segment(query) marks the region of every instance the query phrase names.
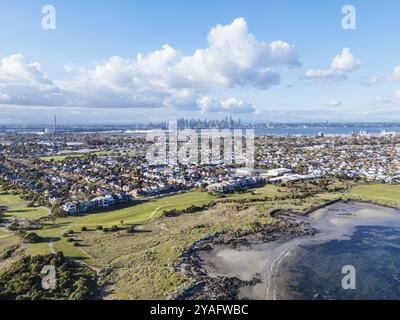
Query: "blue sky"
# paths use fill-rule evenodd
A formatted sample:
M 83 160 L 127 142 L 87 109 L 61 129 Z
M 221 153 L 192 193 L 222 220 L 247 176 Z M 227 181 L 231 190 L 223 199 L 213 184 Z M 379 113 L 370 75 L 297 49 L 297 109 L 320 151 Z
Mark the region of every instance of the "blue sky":
M 89 123 L 155 121 L 187 116 L 206 118 L 220 118 L 230 115 L 250 121 L 386 121 L 400 120 L 400 69 L 394 70 L 400 63 L 399 20 L 400 4 L 397 0 L 331 1 L 298 0 L 266 1 L 215 0 L 211 1 L 156 0 L 144 1 L 93 1 L 45 1 L 1 0 L 0 6 L 0 123 L 45 123 L 51 119 L 49 114 L 58 113 L 60 121 L 67 123 Z M 356 30 L 345 30 L 341 27 L 342 7 L 349 3 L 356 8 Z M 41 25 L 42 7 L 48 3 L 56 8 L 56 30 L 44 30 Z M 210 44 L 207 36 L 217 25 L 221 27 Z M 152 54 L 153 59 L 136 60 L 139 52 L 145 58 Z M 197 49 L 201 58 L 194 56 Z M 337 55 L 336 67 L 332 62 Z M 168 54 L 168 61 L 162 60 Z

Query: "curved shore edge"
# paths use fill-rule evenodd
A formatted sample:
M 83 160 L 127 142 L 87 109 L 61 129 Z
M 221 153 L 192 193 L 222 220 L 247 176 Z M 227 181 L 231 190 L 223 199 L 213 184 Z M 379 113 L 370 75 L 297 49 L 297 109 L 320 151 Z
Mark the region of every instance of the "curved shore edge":
M 258 299 L 273 300 L 277 299 L 277 291 L 278 283 L 276 275 L 283 260 L 288 259 L 294 254 L 297 246 L 311 241 L 320 242 L 348 237 L 357 224 L 356 220 L 360 218 L 347 213 L 338 213 L 336 217 L 348 219 L 350 225 L 336 226 L 337 230 L 332 231 L 333 217 L 327 217 L 327 209 L 336 205 L 348 205 L 373 206 L 390 209 L 400 212 L 398 208 L 367 201 L 363 201 L 348 199 L 335 199 L 323 205 L 308 211 L 300 215 L 293 215 L 281 210 L 275 210 L 270 214 L 277 219 L 274 223 L 246 231 L 219 233 L 199 241 L 183 253 L 179 264 L 177 268 L 191 279 L 191 284 L 182 289 L 172 298 L 179 299 L 190 299 L 232 300 L 243 299 L 240 293 L 245 288 L 251 288 L 255 286 L 262 287 L 263 294 L 255 298 Z M 205 256 L 212 255 L 214 251 L 222 248 L 235 250 L 242 248 L 250 249 L 256 245 L 269 245 L 268 256 L 261 273 L 254 273 L 252 277 L 244 279 L 229 272 L 213 272 L 214 266 L 212 260 Z M 324 212 L 325 220 L 314 224 L 309 216 Z M 329 220 L 330 226 L 326 226 Z
M 241 288 L 248 286 L 253 286 L 262 282 L 259 274 L 248 280 L 244 280 L 237 277 L 218 275 L 214 277 L 210 277 L 205 269 L 205 262 L 201 255 L 211 252 L 215 246 L 224 246 L 235 249 L 245 246 L 251 246 L 252 242 L 257 243 L 270 243 L 276 241 L 285 241 L 306 236 L 310 237 L 316 233 L 316 230 L 311 227 L 308 223 L 295 221 L 289 218 L 280 218 L 275 222 L 252 230 L 223 233 L 219 233 L 201 240 L 197 242 L 183 253 L 178 268 L 182 272 L 192 280 L 190 285 L 189 285 L 174 296 L 174 299 L 181 300 L 195 300 L 200 299 L 223 300 L 235 300 L 239 299 L 239 292 Z

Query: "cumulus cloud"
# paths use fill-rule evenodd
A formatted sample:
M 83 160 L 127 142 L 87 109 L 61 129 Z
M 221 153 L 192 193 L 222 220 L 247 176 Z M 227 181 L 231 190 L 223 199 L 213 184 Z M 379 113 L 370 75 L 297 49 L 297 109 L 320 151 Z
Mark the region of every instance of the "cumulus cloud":
M 296 49 L 293 45 L 283 41 L 275 41 L 269 44 L 258 40 L 253 34 L 249 33 L 246 21 L 242 18 L 237 18 L 230 24 L 225 26 L 219 25 L 211 29 L 208 35 L 208 47 L 203 49 L 197 49 L 193 55 L 184 57 L 175 65 L 170 70 L 171 72 L 170 85 L 188 85 L 196 87 L 207 87 L 211 84 L 227 87 L 250 86 L 265 89 L 272 85 L 279 83 L 280 78 L 279 74 L 271 70 L 271 66 L 277 65 L 296 66 L 300 65 Z
M 347 74 L 357 68 L 361 63 L 361 61 L 355 57 L 349 48 L 347 47 L 342 49 L 341 53 L 336 55 L 333 59 L 331 63 L 331 67 L 328 69 L 311 69 L 307 70 L 304 76 L 307 79 L 320 79 L 328 81 L 336 81 L 345 79 L 349 76 Z
M 40 63 L 36 62 L 28 63 L 22 54 L 16 54 L 4 58 L 0 60 L 0 100 L 2 104 L 19 105 L 51 105 L 61 100 L 60 96 L 61 90 L 57 87 L 53 83 L 42 70 Z
M 235 98 L 231 98 L 229 99 L 221 102 L 223 109 L 228 111 L 232 113 L 253 113 L 255 112 L 255 108 L 249 103 L 242 100 L 239 100 Z
M 30 63 L 20 54 L 2 58 L 0 65 L 0 100 L 2 104 L 50 106 L 68 106 L 109 108 L 113 107 L 140 108 L 171 108 L 191 110 L 200 110 L 198 99 L 214 88 L 225 88 L 246 87 L 265 89 L 280 82 L 280 74 L 272 69 L 278 66 L 295 67 L 300 65 L 296 48 L 292 45 L 280 40 L 268 43 L 259 40 L 249 32 L 245 18 L 238 18 L 228 25 L 218 25 L 211 29 L 207 37 L 207 47 L 195 50 L 192 55 L 186 55 L 166 43 L 161 49 L 146 54 L 138 53 L 134 59 L 127 59 L 117 56 L 111 57 L 93 68 L 87 69 L 66 64 L 65 69 L 70 75 L 67 80 L 52 80 L 43 72 L 40 63 Z M 232 112 L 248 111 L 252 108 L 244 101 L 236 100 L 230 102 L 223 108 Z
M 360 60 L 356 58 L 352 52 L 351 52 L 350 48 L 347 47 L 343 49 L 342 50 L 341 54 L 336 55 L 333 60 L 331 65 L 331 69 L 334 70 L 342 71 L 346 72 L 354 70 L 357 67 L 361 64 Z
M 239 100 L 235 98 L 231 98 L 222 101 L 206 96 L 198 99 L 198 104 L 203 112 L 226 112 L 239 114 L 240 113 L 254 113 L 255 109 L 251 104 L 242 100 Z

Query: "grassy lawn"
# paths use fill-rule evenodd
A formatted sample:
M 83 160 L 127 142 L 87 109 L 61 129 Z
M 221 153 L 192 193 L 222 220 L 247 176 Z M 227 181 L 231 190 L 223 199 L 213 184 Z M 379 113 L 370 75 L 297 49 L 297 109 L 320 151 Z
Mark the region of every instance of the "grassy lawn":
M 3 230 L 0 230 L 0 238 L 5 236 L 9 235 L 9 233 Z
M 55 225 L 48 223 L 43 229 L 35 232 L 40 236 L 46 239 L 55 238 L 61 238 L 54 241 L 54 249 L 63 251 L 66 256 L 77 257 L 84 259 L 88 256 L 78 247 L 73 247 L 72 243 L 67 243 L 65 239 L 62 239 L 62 234 L 67 230 L 72 230 L 76 232 L 80 232 L 82 227 L 86 227 L 94 230 L 97 226 L 108 227 L 115 225 L 122 227 L 122 220 L 124 226 L 136 224 L 142 224 L 148 222 L 162 214 L 164 210 L 180 209 L 184 209 L 193 205 L 201 206 L 212 201 L 219 201 L 218 197 L 209 194 L 205 192 L 193 191 L 168 197 L 157 199 L 141 204 L 126 208 L 101 213 L 89 214 L 82 216 L 72 216 L 65 218 L 58 218 Z M 243 194 L 234 194 L 222 199 L 235 199 L 256 198 L 270 196 L 274 196 L 279 194 L 276 187 L 268 185 L 262 188 L 251 190 Z M 40 248 L 43 248 L 43 244 L 29 245 L 28 252 L 35 254 L 41 254 Z M 46 253 L 49 248 L 45 248 Z
M 80 153 L 73 154 L 67 155 L 60 155 L 48 156 L 40 157 L 40 159 L 49 162 L 53 160 L 56 162 L 62 161 L 66 159 L 67 158 L 78 158 L 83 157 L 87 155 L 108 156 L 117 155 L 118 153 L 111 151 L 92 151 L 94 152 Z M 126 152 L 122 153 L 120 154 L 122 155 L 129 155 L 132 153 Z
M 99 233 L 91 231 L 80 234 L 78 238 L 82 239 L 85 250 L 94 258 L 97 267 L 109 267 L 114 271 L 109 274 L 109 280 L 112 285 L 113 294 L 111 298 L 122 299 L 166 299 L 172 291 L 186 280 L 182 273 L 175 271 L 174 266 L 183 249 L 207 235 L 226 229 L 234 230 L 239 228 L 243 229 L 250 228 L 253 222 L 270 223 L 273 219 L 265 215 L 264 208 L 254 206 L 242 211 L 231 209 L 222 204 L 218 204 L 217 206 L 205 211 L 168 218 L 163 217 L 143 225 L 141 232 L 130 235 L 123 231 L 114 233 Z
M 0 253 L 1 253 L 8 248 L 14 245 L 16 245 L 20 243 L 21 241 L 19 237 L 14 235 L 12 235 L 2 238 L 0 238 Z
M 51 252 L 49 244 L 50 243 L 44 242 L 42 243 L 31 244 L 27 247 L 26 252 L 29 255 L 35 255 L 46 254 L 50 254 Z
M 56 162 L 65 160 L 68 157 L 77 157 L 80 155 L 72 156 L 73 155 L 69 156 L 65 156 L 53 155 L 55 156 L 50 156 L 40 157 L 40 159 L 45 161 L 49 162 L 53 160 Z
M 91 263 L 90 258 L 83 250 L 85 248 L 74 247 L 72 243 L 68 243 L 62 236 L 66 230 L 72 230 L 79 233 L 84 226 L 90 229 L 94 229 L 99 225 L 106 227 L 110 227 L 114 225 L 121 226 L 122 219 L 124 226 L 134 224 L 145 223 L 162 214 L 163 210 L 179 209 L 183 209 L 193 205 L 202 205 L 218 198 L 203 192 L 196 191 L 163 198 L 126 208 L 102 213 L 90 214 L 83 216 L 72 216 L 65 218 L 58 218 L 55 224 L 48 222 L 42 230 L 34 231 L 47 242 L 29 245 L 26 253 L 35 255 L 50 252 L 50 248 L 49 244 L 53 238 L 58 238 L 54 240 L 54 251 L 62 251 L 66 256 L 80 259 L 89 260 L 85 262 Z
M 67 242 L 66 238 L 59 238 L 61 239 L 55 242 L 54 243 L 54 248 L 55 252 L 62 251 L 65 256 L 75 259 L 85 261 L 85 262 L 90 264 L 94 264 L 94 262 L 89 255 L 85 252 L 83 247 L 76 247 L 72 245 L 73 244 Z
M 48 211 L 45 207 L 29 208 L 27 206 L 27 202 L 23 200 L 18 196 L 14 195 L 6 195 L 0 194 L 0 206 L 4 206 L 7 207 L 7 211 L 3 213 L 6 216 L 13 216 L 21 218 L 34 219 L 44 216 L 48 215 Z
M 344 196 L 347 198 L 354 198 L 359 199 L 365 201 L 371 201 L 385 205 L 400 206 L 400 185 L 374 184 L 376 185 L 368 185 L 358 186 L 351 189 L 349 193 Z
M 259 188 L 250 189 L 244 193 L 240 194 L 240 193 L 228 195 L 227 198 L 232 199 L 243 199 L 262 198 L 266 197 L 268 198 L 280 195 L 283 195 L 283 193 L 279 191 L 279 187 L 272 185 L 269 184 Z
M 184 209 L 193 205 L 201 206 L 212 201 L 231 199 L 239 200 L 246 199 L 266 199 L 283 193 L 278 191 L 278 186 L 267 185 L 261 188 L 252 189 L 242 194 L 232 194 L 222 198 L 199 191 L 193 191 L 172 196 L 153 200 L 145 203 L 102 213 L 89 214 L 82 216 L 72 216 L 65 218 L 57 218 L 55 224 L 48 222 L 42 230 L 34 231 L 40 236 L 45 239 L 43 243 L 29 245 L 26 253 L 34 255 L 50 252 L 50 243 L 53 239 L 53 246 L 55 251 L 63 251 L 66 256 L 81 259 L 86 259 L 88 263 L 93 262 L 85 252 L 83 247 L 74 247 L 72 243 L 68 243 L 62 236 L 66 230 L 72 230 L 77 233 L 80 233 L 82 226 L 94 230 L 96 226 L 109 227 L 116 225 L 122 227 L 122 221 L 124 226 L 147 223 L 162 214 L 164 210 L 180 209 Z M 12 208 L 10 215 L 18 214 L 19 216 L 34 217 L 47 214 L 46 208 L 26 208 L 26 203 L 17 196 L 4 196 L 4 204 Z M 228 203 L 226 206 L 231 207 Z
M 134 224 L 143 223 L 150 220 L 155 217 L 161 215 L 164 210 L 179 209 L 183 209 L 193 205 L 202 205 L 218 198 L 203 192 L 196 191 L 154 200 L 141 204 L 130 207 L 103 213 L 89 214 L 79 217 L 71 217 L 63 219 L 59 219 L 60 222 L 65 223 L 69 223 L 74 230 L 78 227 L 86 226 L 87 227 L 93 227 L 100 225 L 107 227 L 114 225 L 121 225 L 120 221 L 123 220 L 125 224 Z

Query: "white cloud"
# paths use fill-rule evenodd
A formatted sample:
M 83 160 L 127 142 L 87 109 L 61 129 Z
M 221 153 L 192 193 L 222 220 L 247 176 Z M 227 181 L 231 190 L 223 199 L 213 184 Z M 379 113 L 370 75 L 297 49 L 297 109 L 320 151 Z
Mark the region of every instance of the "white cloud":
M 60 101 L 60 91 L 47 76 L 42 70 L 40 63 L 36 62 L 28 63 L 21 53 L 2 58 L 0 61 L 0 96 L 3 104 L 18 105 L 20 104 L 25 105 L 53 105 L 56 101 Z
M 400 80 L 400 66 L 396 66 L 393 71 L 391 75 L 390 74 L 389 79 L 394 80 Z
M 223 111 L 223 108 L 219 100 L 206 96 L 201 98 L 197 101 L 197 102 L 203 112 L 219 112 Z
M 198 99 L 198 104 L 203 112 L 220 112 L 224 111 L 226 112 L 239 114 L 240 113 L 255 113 L 255 108 L 251 104 L 242 100 L 239 100 L 235 98 L 230 98 L 226 100 L 222 101 L 206 96 Z
M 343 49 L 342 50 L 341 54 L 336 55 L 333 60 L 331 65 L 331 69 L 346 72 L 354 70 L 357 67 L 361 64 L 360 60 L 356 58 L 352 52 L 351 52 L 350 48 L 347 47 Z
M 399 101 L 400 103 L 400 90 L 397 90 L 397 91 L 393 93 L 393 97 Z
M 347 74 L 357 68 L 361 64 L 360 60 L 356 58 L 349 48 L 345 47 L 347 48 L 342 49 L 341 53 L 336 55 L 333 59 L 331 63 L 331 67 L 328 69 L 311 69 L 307 70 L 304 77 L 307 79 L 320 79 L 328 81 L 336 81 L 345 79 L 348 77 Z
M 224 26 L 218 25 L 211 30 L 208 35 L 208 47 L 204 49 L 197 49 L 193 55 L 183 57 L 181 61 L 174 66 L 171 71 L 179 83 L 189 84 L 196 87 L 206 87 L 212 84 L 226 87 L 247 86 L 251 86 L 261 88 L 267 88 L 272 85 L 279 83 L 280 77 L 278 73 L 271 71 L 270 67 L 276 65 L 281 65 L 296 66 L 300 64 L 298 60 L 296 49 L 294 46 L 282 41 L 276 41 L 269 44 L 258 40 L 253 34 L 249 33 L 246 21 L 242 18 L 237 18 L 231 24 Z
M 321 79 L 329 81 L 333 81 L 342 80 L 347 78 L 347 76 L 345 73 L 331 69 L 325 69 L 321 70 L 315 69 L 310 69 L 306 71 L 305 76 L 306 79 Z
M 4 85 L 7 84 L 16 84 L 21 83 L 25 85 L 30 85 L 35 86 L 42 89 L 45 89 L 51 86 L 51 82 L 47 78 L 45 74 L 41 71 L 41 66 L 38 62 L 28 63 L 26 61 L 22 54 L 16 54 L 3 58 L 0 62 L 0 84 Z
M 247 24 L 244 18 L 237 18 L 231 24 L 214 26 L 208 34 L 207 38 L 208 44 L 206 48 L 197 49 L 192 55 L 185 56 L 178 50 L 167 44 L 160 49 L 146 54 L 138 53 L 135 59 L 127 59 L 117 56 L 111 57 L 90 70 L 69 64 L 64 67 L 70 75 L 67 80 L 50 80 L 42 70 L 39 62 L 28 63 L 21 54 L 3 58 L 0 64 L 0 95 L 2 103 L 20 105 L 57 106 L 95 107 L 106 108 L 110 107 L 148 108 L 152 107 L 196 110 L 200 108 L 196 101 L 212 89 L 219 88 L 249 87 L 263 89 L 279 83 L 280 75 L 271 68 L 281 65 L 291 67 L 300 65 L 296 49 L 293 45 L 280 40 L 268 43 L 258 40 L 253 34 L 249 33 Z M 228 110 L 250 110 L 246 103 L 236 100 Z
M 255 111 L 254 107 L 249 103 L 242 100 L 239 100 L 235 98 L 231 98 L 229 99 L 221 102 L 223 109 L 229 112 L 234 113 L 254 113 Z
M 325 101 L 324 105 L 330 107 L 338 107 L 342 105 L 343 104 L 339 101 L 335 100 L 331 100 L 326 102 Z

